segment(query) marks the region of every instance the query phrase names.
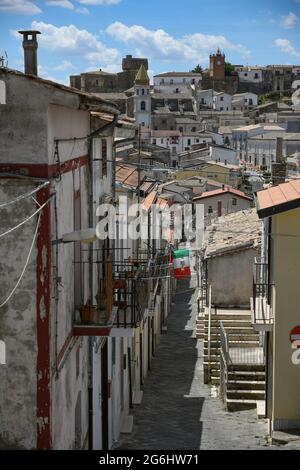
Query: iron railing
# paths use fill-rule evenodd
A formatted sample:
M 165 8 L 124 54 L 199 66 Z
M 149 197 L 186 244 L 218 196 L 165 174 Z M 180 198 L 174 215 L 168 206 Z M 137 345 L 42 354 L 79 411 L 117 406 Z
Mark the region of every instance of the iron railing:
M 255 258 L 253 277 L 253 297 L 252 302 L 253 324 L 260 324 L 264 325 L 273 323 L 273 318 L 271 306 L 271 289 L 274 284 L 270 282 L 269 275 L 268 263 L 262 258 Z

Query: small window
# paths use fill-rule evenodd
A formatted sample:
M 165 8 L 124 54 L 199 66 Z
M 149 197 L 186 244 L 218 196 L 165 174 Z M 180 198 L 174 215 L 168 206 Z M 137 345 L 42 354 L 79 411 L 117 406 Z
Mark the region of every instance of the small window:
M 102 159 L 102 177 L 107 175 L 107 143 L 106 139 L 102 139 L 102 149 L 101 153 Z
M 142 101 L 141 104 L 141 111 L 145 111 L 146 109 L 146 105 L 145 101 Z
M 213 213 L 213 209 L 212 206 L 209 206 L 208 209 L 208 214 L 212 214 Z
M 189 147 L 191 144 L 191 139 L 188 139 L 187 144 Z
M 224 97 L 222 95 L 220 98 L 220 101 L 224 101 Z
M 170 81 L 171 86 L 172 85 L 174 84 L 174 80 L 172 78 Z
M 137 95 L 139 95 L 139 89 L 137 89 L 136 92 Z
M 142 95 L 145 95 L 145 91 L 146 90 L 142 89 Z
M 237 198 L 232 198 L 232 204 L 233 206 L 237 206 Z

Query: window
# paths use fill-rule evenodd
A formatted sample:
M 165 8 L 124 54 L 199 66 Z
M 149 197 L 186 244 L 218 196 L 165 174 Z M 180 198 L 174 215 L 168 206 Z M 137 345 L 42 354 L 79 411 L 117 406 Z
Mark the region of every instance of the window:
M 237 206 L 237 198 L 232 198 L 232 206 Z
M 137 89 L 136 92 L 137 95 L 139 95 L 139 89 Z
M 212 214 L 213 213 L 213 209 L 211 205 L 208 207 L 208 214 Z
M 248 75 L 248 73 L 244 73 L 244 76 L 247 77 Z
M 145 111 L 146 109 L 146 105 L 145 101 L 142 101 L 141 104 L 141 111 Z
M 191 139 L 188 139 L 187 144 L 189 147 L 191 144 Z
M 176 89 L 176 93 L 178 94 L 179 93 L 179 89 L 177 87 Z
M 223 111 L 224 108 L 222 107 L 220 107 L 220 111 Z
M 172 78 L 170 81 L 171 86 L 172 85 L 174 84 L 174 80 Z
M 161 139 L 161 144 L 165 143 L 164 142 L 164 139 Z
M 192 79 L 191 83 L 194 84 L 195 84 L 195 79 Z
M 145 127 L 145 122 L 142 122 L 141 125 L 143 127 Z
M 182 134 L 183 132 L 183 127 L 179 127 L 179 130 Z
M 192 132 L 196 132 L 196 127 L 193 127 L 192 130 Z
M 165 82 L 165 80 L 163 79 L 161 79 L 161 84 L 164 84 Z
M 162 119 L 162 124 L 165 125 L 166 124 L 166 120 L 164 119 Z
M 222 95 L 220 98 L 220 101 L 224 101 L 224 97 Z
M 107 175 L 107 141 L 106 139 L 102 139 L 101 157 L 102 159 L 102 177 Z
M 152 143 L 155 145 L 156 145 L 156 139 L 153 139 Z
M 145 95 L 145 91 L 146 90 L 142 89 L 142 95 Z
M 254 78 L 256 79 L 260 78 L 259 77 L 258 73 L 255 73 Z

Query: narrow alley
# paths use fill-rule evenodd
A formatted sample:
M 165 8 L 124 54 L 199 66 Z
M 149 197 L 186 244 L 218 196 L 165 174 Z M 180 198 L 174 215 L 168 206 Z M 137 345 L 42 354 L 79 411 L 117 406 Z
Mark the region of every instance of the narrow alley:
M 258 422 L 255 410 L 232 413 L 227 413 L 222 407 L 220 400 L 211 396 L 211 389 L 203 383 L 202 360 L 202 343 L 196 341 L 195 334 L 196 306 L 196 295 L 195 291 L 188 281 L 181 281 L 178 285 L 175 301 L 168 319 L 168 329 L 167 334 L 163 336 L 155 358 L 152 369 L 145 384 L 142 405 L 134 407 L 134 429 L 131 435 L 124 435 L 118 447 L 123 450 L 143 449 L 147 450 L 178 449 L 182 450 L 213 449 L 255 449 L 266 448 L 266 424 L 264 420 Z

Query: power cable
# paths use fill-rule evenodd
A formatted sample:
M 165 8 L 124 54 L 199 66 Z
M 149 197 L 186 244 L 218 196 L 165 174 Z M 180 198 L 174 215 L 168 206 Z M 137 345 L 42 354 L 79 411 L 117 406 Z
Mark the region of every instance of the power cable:
M 27 198 L 33 195 L 37 192 L 50 184 L 50 182 L 48 181 L 46 182 L 34 189 L 11 200 L 1 203 L 0 204 L 0 208 L 6 207 L 15 203 L 19 202 L 19 201 Z
M 23 277 L 29 263 L 31 255 L 33 250 L 37 235 L 41 217 L 41 213 L 38 218 L 34 235 L 29 252 L 27 256 L 26 261 L 18 280 L 16 284 L 10 293 L 7 297 L 0 305 L 0 309 L 6 305 L 14 294 L 18 287 Z
M 19 224 L 0 234 L 0 239 L 17 229 L 26 223 L 30 220 L 36 215 L 48 204 L 51 199 L 51 197 L 42 205 L 32 214 L 26 219 L 19 223 Z

